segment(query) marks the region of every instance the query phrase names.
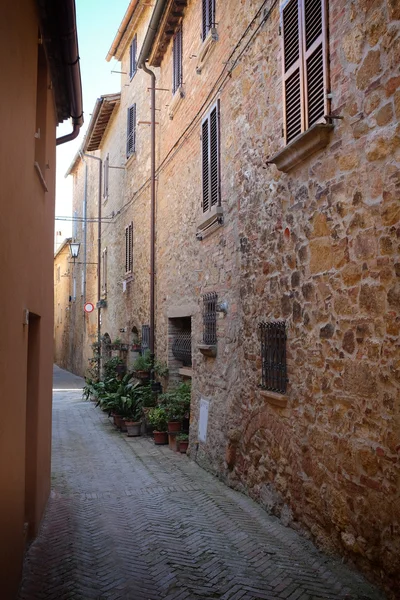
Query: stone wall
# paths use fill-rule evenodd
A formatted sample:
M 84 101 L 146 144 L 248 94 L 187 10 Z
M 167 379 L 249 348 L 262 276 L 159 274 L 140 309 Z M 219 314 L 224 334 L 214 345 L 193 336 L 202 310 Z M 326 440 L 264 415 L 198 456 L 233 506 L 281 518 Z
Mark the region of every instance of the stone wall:
M 69 344 L 69 328 L 70 306 L 69 298 L 71 293 L 72 278 L 70 261 L 69 240 L 65 240 L 56 253 L 54 259 L 54 363 L 63 368 L 68 368 Z

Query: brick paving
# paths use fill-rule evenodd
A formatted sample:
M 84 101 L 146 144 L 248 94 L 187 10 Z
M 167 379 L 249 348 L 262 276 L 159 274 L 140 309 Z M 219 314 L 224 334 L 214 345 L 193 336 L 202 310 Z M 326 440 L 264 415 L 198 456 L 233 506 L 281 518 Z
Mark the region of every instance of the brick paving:
M 127 438 L 116 431 L 106 415 L 91 403 L 81 402 L 80 391 L 55 391 L 54 395 L 52 491 L 41 531 L 27 553 L 19 600 L 115 600 L 120 599 L 143 600 L 262 600 L 362 599 L 381 600 L 385 597 L 372 588 L 362 577 L 320 553 L 307 541 L 266 513 L 250 499 L 228 488 L 185 456 L 171 452 L 167 447 L 157 447 L 147 438 Z

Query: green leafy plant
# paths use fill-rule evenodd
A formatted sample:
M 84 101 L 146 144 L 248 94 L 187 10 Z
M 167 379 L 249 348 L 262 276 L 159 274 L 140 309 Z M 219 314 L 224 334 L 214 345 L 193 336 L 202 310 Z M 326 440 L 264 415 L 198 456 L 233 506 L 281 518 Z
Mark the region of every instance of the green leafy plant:
M 178 385 L 178 386 L 160 396 L 160 404 L 165 408 L 167 415 L 169 421 L 180 421 L 184 418 L 188 418 L 190 410 L 191 392 L 191 387 L 190 383 L 185 382 Z
M 151 367 L 151 363 L 150 352 L 149 350 L 146 350 L 142 355 L 138 356 L 133 365 L 133 369 L 136 371 L 150 371 Z
M 188 434 L 184 433 L 181 433 L 176 436 L 176 440 L 180 442 L 183 441 L 188 441 L 189 439 L 189 438 Z
M 167 431 L 167 415 L 164 407 L 158 406 L 151 409 L 148 414 L 148 420 L 151 425 L 153 425 L 156 431 L 164 432 Z
M 143 407 L 154 407 L 156 404 L 156 397 L 151 388 L 151 384 L 146 384 L 148 385 L 143 385 L 136 388 L 135 392 Z
M 154 370 L 156 374 L 160 377 L 164 377 L 168 376 L 169 370 L 167 364 L 163 362 L 156 360 L 154 366 Z
M 119 357 L 113 357 L 105 362 L 103 366 L 103 380 L 105 381 L 113 378 L 117 379 L 118 372 L 116 368 L 125 364 Z

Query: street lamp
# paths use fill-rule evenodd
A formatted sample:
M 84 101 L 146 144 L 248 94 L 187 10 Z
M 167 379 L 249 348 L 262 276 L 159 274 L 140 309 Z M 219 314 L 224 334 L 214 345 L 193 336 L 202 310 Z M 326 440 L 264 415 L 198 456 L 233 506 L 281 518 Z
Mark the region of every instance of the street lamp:
M 80 248 L 80 244 L 79 242 L 75 243 L 70 242 L 69 246 L 71 258 L 73 258 L 75 263 L 76 258 L 78 258 Z

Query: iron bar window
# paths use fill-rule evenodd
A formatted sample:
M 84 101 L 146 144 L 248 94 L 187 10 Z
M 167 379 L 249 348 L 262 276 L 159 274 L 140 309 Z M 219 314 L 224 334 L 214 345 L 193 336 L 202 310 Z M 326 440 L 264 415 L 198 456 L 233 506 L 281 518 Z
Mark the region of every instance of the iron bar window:
M 178 360 L 182 362 L 184 366 L 192 366 L 192 360 L 191 337 L 191 331 L 184 331 L 178 334 L 177 334 L 173 342 L 172 349 L 173 356 Z
M 141 346 L 142 352 L 143 352 L 149 349 L 150 345 L 150 325 L 142 325 Z
M 286 393 L 287 381 L 286 348 L 286 326 L 284 321 L 278 321 L 276 322 L 264 322 L 260 323 L 261 342 L 262 375 L 261 388 L 283 394 Z
M 204 344 L 211 345 L 215 345 L 217 342 L 217 315 L 216 310 L 218 295 L 214 292 L 203 295 L 203 340 Z

